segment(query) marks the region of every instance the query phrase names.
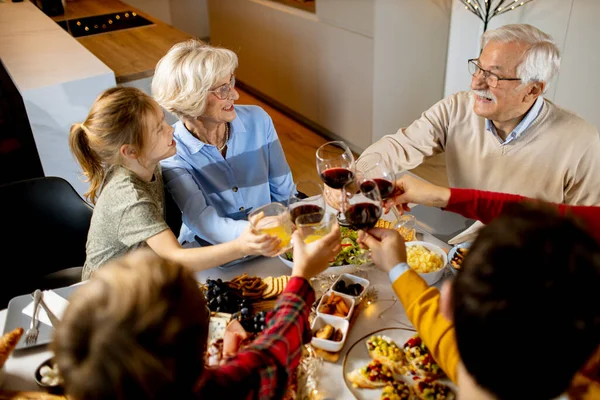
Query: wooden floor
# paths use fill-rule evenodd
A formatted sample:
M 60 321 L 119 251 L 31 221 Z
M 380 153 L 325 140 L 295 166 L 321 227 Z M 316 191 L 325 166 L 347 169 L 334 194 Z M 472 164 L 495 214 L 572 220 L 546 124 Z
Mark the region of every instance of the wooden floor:
M 302 180 L 313 180 L 320 182 L 316 167 L 315 152 L 324 143 L 329 140 L 324 138 L 313 131 L 253 96 L 236 87 L 240 97 L 237 103 L 261 106 L 271 117 L 280 140 L 295 182 Z
M 317 148 L 330 139 L 325 138 L 269 105 L 236 86 L 240 96 L 236 103 L 262 106 L 271 117 L 280 140 L 295 182 L 302 180 L 313 180 L 320 182 L 316 167 L 315 155 Z M 442 154 L 429 160 L 410 171 L 430 182 L 442 186 L 448 187 L 448 183 L 445 170 L 445 161 Z

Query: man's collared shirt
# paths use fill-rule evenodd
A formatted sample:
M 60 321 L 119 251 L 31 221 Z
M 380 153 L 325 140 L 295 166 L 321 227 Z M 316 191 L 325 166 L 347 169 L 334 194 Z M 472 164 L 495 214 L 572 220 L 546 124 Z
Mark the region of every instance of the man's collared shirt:
M 505 145 L 518 138 L 527 130 L 535 120 L 541 111 L 544 103 L 544 100 L 542 96 L 539 96 L 535 103 L 528 112 L 523 119 L 507 137 L 506 140 L 503 141 L 497 133 L 496 129 L 494 125 L 491 120 L 485 119 L 486 126 L 486 130 L 491 132 L 497 137 L 501 144 Z

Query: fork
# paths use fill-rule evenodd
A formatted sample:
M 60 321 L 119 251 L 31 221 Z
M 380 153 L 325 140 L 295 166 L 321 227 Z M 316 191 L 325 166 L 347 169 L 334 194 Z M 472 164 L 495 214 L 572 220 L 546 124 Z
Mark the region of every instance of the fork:
M 36 343 L 39 332 L 37 325 L 37 314 L 41 298 L 42 291 L 35 291 L 34 294 L 34 302 L 32 318 L 30 326 L 26 333 L 26 344 L 29 345 Z

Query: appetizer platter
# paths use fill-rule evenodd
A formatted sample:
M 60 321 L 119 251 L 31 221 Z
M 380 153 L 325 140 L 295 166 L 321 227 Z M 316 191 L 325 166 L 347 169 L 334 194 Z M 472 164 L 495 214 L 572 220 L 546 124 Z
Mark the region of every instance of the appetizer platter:
M 316 302 L 316 316 L 312 321 L 311 327 L 313 336 L 310 344 L 314 349 L 316 354 L 324 360 L 333 363 L 338 362 L 347 337 L 363 305 L 363 299 L 370 282 L 366 279 L 351 274 L 345 273 L 339 276 L 326 293 Z
M 450 251 L 448 255 L 449 261 L 451 266 L 456 270 L 461 269 L 464 258 L 468 253 L 471 246 L 471 242 L 464 242 L 454 246 Z
M 415 332 L 399 328 L 389 328 L 374 332 L 362 338 L 351 346 L 344 360 L 343 369 L 345 382 L 348 388 L 358 400 L 419 400 L 423 399 L 450 400 L 455 399 L 456 387 L 445 375 Z

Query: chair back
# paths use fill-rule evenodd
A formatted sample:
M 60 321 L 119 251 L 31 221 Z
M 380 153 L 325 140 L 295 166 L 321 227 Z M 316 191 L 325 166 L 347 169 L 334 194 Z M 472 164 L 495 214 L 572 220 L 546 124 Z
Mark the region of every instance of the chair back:
M 2 225 L 4 231 L 3 238 L 0 242 L 0 249 L 4 259 L 2 271 L 10 270 L 11 279 L 0 279 L 0 305 L 14 296 L 29 293 L 37 288 L 48 289 L 48 281 L 44 281 L 46 275 L 69 268 L 83 266 L 86 258 L 86 242 L 93 209 L 74 189 L 65 179 L 57 177 L 42 177 L 15 182 L 0 186 L 0 209 Z

